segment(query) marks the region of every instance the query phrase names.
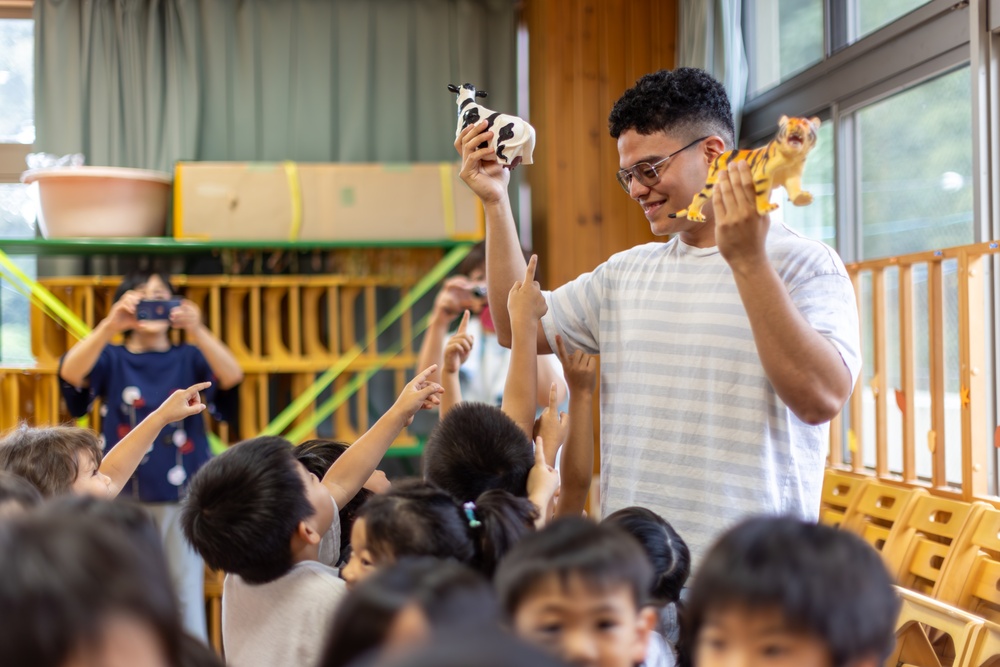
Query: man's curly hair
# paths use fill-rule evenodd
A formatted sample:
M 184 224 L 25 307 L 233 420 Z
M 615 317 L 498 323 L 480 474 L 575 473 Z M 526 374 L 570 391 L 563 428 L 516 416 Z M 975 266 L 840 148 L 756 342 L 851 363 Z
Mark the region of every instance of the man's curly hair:
M 673 70 L 662 70 L 643 76 L 618 99 L 609 115 L 609 132 L 617 140 L 627 129 L 645 135 L 662 132 L 690 134 L 689 140 L 708 134 L 721 136 L 728 148 L 735 147 L 735 132 L 730 102 L 723 86 L 703 70 L 695 68 L 680 68 Z

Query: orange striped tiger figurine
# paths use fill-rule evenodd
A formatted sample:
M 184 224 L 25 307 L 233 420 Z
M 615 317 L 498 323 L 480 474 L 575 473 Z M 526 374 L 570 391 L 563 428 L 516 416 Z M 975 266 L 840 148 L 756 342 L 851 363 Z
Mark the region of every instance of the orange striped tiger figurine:
M 811 119 L 781 116 L 777 136 L 766 146 L 752 150 L 732 150 L 721 154 L 711 164 L 705 188 L 698 193 L 687 208 L 668 216 L 672 218 L 686 218 L 693 221 L 705 222 L 702 207 L 711 198 L 712 190 L 718 179 L 718 173 L 734 162 L 745 160 L 750 167 L 755 186 L 757 211 L 761 216 L 779 207 L 770 202 L 770 191 L 777 186 L 783 186 L 793 204 L 797 206 L 806 206 L 814 200 L 810 193 L 801 189 L 801 179 L 807 154 L 815 146 L 820 119 L 815 117 Z

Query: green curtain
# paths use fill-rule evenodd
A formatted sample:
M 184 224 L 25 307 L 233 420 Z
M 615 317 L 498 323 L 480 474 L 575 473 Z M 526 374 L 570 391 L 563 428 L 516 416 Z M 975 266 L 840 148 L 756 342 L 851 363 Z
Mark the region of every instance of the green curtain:
M 36 150 L 59 154 L 83 152 L 89 164 L 171 170 L 176 160 L 304 161 L 383 162 L 456 160 L 453 145 L 456 114 L 455 99 L 445 85 L 469 81 L 489 92 L 491 108 L 515 110 L 515 3 L 505 0 L 36 0 Z

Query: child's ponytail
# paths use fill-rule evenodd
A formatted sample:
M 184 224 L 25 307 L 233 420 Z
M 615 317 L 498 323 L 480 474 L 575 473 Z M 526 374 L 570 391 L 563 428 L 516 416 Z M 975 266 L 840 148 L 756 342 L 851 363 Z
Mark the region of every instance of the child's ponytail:
M 469 526 L 476 550 L 476 555 L 472 565 L 488 577 L 492 576 L 502 557 L 519 541 L 526 535 L 534 530 L 534 524 L 538 514 L 533 504 L 525 498 L 516 497 L 508 492 L 501 490 L 490 490 L 480 495 L 475 502 L 464 503 L 461 507 Z

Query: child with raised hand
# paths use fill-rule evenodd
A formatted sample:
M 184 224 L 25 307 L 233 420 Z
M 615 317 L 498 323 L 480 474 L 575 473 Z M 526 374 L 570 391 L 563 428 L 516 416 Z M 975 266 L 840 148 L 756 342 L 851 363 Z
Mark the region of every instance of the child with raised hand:
M 895 627 L 900 605 L 892 580 L 878 552 L 852 533 L 790 517 L 759 517 L 748 519 L 723 534 L 705 555 L 686 599 L 681 631 L 680 656 L 681 666 L 713 667 L 736 664 L 762 667 L 878 667 L 887 659 L 895 645 Z
M 166 425 L 200 413 L 207 408 L 198 394 L 212 385 L 208 381 L 174 392 L 154 411 L 121 439 L 107 454 L 103 454 L 98 435 L 87 429 L 64 426 L 33 428 L 25 426 L 18 427 L 0 441 L 0 468 L 28 480 L 46 497 L 67 493 L 84 494 L 113 498 L 121 492 Z
M 321 541 L 326 534 L 339 535 L 338 507 L 347 504 L 369 479 L 388 447 L 418 411 L 438 405 L 442 387 L 426 379 L 436 367 L 429 367 L 406 386 L 393 406 L 360 438 L 339 457 L 321 479 L 296 460 L 291 443 L 276 437 L 260 437 L 238 444 L 207 463 L 192 480 L 181 518 L 185 535 L 211 567 L 227 572 L 223 592 L 223 640 L 228 661 L 241 667 L 267 666 L 279 664 L 312 665 L 319 658 L 332 615 L 346 589 L 336 570 L 318 561 Z
M 579 516 L 585 509 L 593 475 L 594 455 L 593 405 L 597 371 L 597 358 L 580 350 L 568 352 L 562 337 L 556 336 L 557 354 L 563 367 L 566 381 L 569 388 L 569 431 L 561 460 L 562 486 L 556 511 L 557 516 Z
M 439 414 L 442 420 L 452 408 L 462 401 L 460 374 L 461 367 L 468 359 L 473 347 L 474 337 L 467 331 L 471 312 L 465 309 L 461 322 L 455 334 L 450 337 L 445 347 L 443 358 L 442 379 L 441 383 L 445 390 L 441 402 Z
M 340 574 L 351 588 L 376 571 L 404 557 L 423 556 L 455 560 L 468 565 L 490 577 L 505 553 L 524 536 L 533 531 L 538 514 L 536 506 L 530 501 L 500 490 L 487 491 L 473 501 L 463 503 L 428 482 L 411 480 L 399 483 L 389 493 L 372 498 L 361 509 L 352 529 L 352 557 Z
M 547 311 L 547 306 L 535 276 L 538 260 L 537 255 L 532 255 L 528 262 L 523 280 L 514 283 L 509 293 L 507 306 L 510 318 L 512 333 L 510 362 L 501 407 L 530 438 L 533 434 L 537 401 L 537 355 L 536 344 L 540 319 Z

